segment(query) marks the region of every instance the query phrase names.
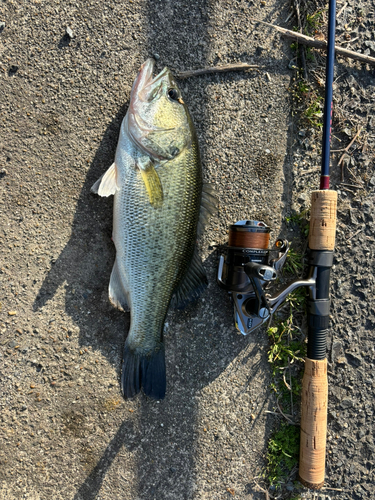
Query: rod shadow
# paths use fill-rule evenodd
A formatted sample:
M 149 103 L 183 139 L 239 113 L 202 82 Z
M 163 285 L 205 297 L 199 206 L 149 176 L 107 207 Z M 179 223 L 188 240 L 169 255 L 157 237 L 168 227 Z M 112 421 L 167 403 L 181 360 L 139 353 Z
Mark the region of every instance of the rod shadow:
M 128 451 L 133 451 L 135 445 L 134 441 L 129 441 L 129 434 L 133 434 L 133 423 L 126 420 L 124 420 L 116 434 L 108 445 L 104 453 L 99 461 L 85 481 L 81 486 L 75 495 L 73 500 L 95 500 L 100 490 L 108 470 L 123 446 L 127 447 Z

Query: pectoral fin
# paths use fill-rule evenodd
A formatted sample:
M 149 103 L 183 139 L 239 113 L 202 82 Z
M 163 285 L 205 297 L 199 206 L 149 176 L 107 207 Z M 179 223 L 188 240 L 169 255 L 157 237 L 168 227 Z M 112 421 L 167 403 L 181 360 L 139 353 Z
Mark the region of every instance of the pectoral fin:
M 116 166 L 114 162 L 110 167 L 95 183 L 91 188 L 92 192 L 99 195 L 103 197 L 107 197 L 114 194 L 119 188 L 117 184 L 117 177 Z
M 150 200 L 150 204 L 155 208 L 161 207 L 163 200 L 163 192 L 161 183 L 157 172 L 154 165 L 151 161 L 152 160 L 144 161 L 139 160 L 137 163 Z

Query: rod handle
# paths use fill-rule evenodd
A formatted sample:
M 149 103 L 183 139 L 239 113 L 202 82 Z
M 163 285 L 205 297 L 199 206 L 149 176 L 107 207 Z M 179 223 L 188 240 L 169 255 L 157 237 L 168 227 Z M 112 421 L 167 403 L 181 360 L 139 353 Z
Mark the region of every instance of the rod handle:
M 326 445 L 327 419 L 328 388 L 327 369 L 327 359 L 321 360 L 314 360 L 307 358 L 305 360 L 305 368 L 302 385 L 301 422 L 299 476 L 301 483 L 309 488 L 318 489 L 324 485 Z
M 337 192 L 330 190 L 317 190 L 312 192 L 311 199 L 310 227 L 309 232 L 309 248 L 312 250 L 334 250 L 335 242 L 336 225 L 337 215 Z

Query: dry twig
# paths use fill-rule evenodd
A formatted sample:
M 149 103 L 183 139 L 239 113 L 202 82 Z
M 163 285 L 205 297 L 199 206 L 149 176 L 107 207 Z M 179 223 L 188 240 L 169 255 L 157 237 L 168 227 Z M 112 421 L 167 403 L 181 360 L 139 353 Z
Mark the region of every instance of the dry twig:
M 278 409 L 283 417 L 292 425 L 300 425 L 296 423 L 291 419 L 291 418 L 282 411 L 280 406 L 279 403 L 279 398 L 277 398 L 277 405 Z
M 266 25 L 275 29 L 281 33 L 286 37 L 294 40 L 302 44 L 319 49 L 323 50 L 327 50 L 327 42 L 324 40 L 319 40 L 275 25 L 262 21 L 255 19 L 252 20 Z M 371 65 L 375 65 L 375 58 L 370 56 L 346 49 L 340 46 L 335 45 L 335 50 L 336 54 L 366 63 Z
M 342 155 L 338 163 L 339 168 L 341 165 L 341 182 L 345 181 L 344 180 L 344 170 L 343 161 L 345 157 L 345 155 L 347 155 L 350 148 L 356 140 L 362 130 L 362 126 L 361 128 L 360 126 L 356 134 L 352 140 L 347 147 L 343 149 L 344 153 Z
M 257 65 L 252 65 L 245 63 L 235 63 L 233 64 L 227 64 L 219 66 L 208 67 L 195 70 L 191 70 L 179 72 L 176 73 L 176 76 L 180 79 L 189 78 L 189 77 L 202 75 L 214 73 L 220 73 L 232 71 L 244 71 L 252 69 L 257 69 L 260 67 Z
M 301 61 L 302 63 L 304 75 L 304 79 L 307 81 L 308 79 L 307 66 L 306 64 L 305 49 L 302 44 L 300 48 Z M 298 0 L 295 0 L 295 7 L 298 23 L 299 31 L 302 35 L 303 30 L 302 27 L 299 4 Z
M 355 233 L 349 237 L 348 236 L 347 241 L 349 241 L 362 232 L 364 228 L 363 227 L 360 229 Z
M 276 498 L 271 495 L 270 494 L 267 490 L 263 488 L 255 481 L 254 480 L 255 486 L 259 488 L 259 490 L 265 494 L 266 500 L 274 499 Z
M 345 3 L 338 13 L 336 17 L 338 19 L 341 15 L 342 13 L 346 8 L 348 4 L 348 2 L 345 2 Z
M 340 183 L 340 186 L 344 186 L 357 189 L 363 189 L 364 186 L 362 185 L 357 185 L 345 183 Z

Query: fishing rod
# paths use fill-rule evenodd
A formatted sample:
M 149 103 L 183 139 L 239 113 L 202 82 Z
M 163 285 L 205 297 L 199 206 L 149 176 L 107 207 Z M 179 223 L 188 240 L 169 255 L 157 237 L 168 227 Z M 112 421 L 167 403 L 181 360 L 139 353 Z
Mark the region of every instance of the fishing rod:
M 308 334 L 307 355 L 302 385 L 299 479 L 307 487 L 318 489 L 324 484 L 327 423 L 328 389 L 327 366 L 326 354 L 330 304 L 329 292 L 330 284 L 330 273 L 333 262 L 336 226 L 337 200 L 337 192 L 329 189 L 330 149 L 332 114 L 335 43 L 336 0 L 329 0 L 328 44 L 327 49 L 325 95 L 320 189 L 311 193 L 311 209 L 309 235 L 309 257 L 310 271 L 316 272 L 315 296 L 310 296 L 307 307 L 308 321 Z
M 307 287 L 309 296 L 307 303 L 308 337 L 304 374 L 302 384 L 300 456 L 299 479 L 307 487 L 318 489 L 324 484 L 327 420 L 328 387 L 326 354 L 330 304 L 329 292 L 330 284 L 330 274 L 333 263 L 336 227 L 337 193 L 329 189 L 330 146 L 332 110 L 334 55 L 336 4 L 335 0 L 329 0 L 329 13 L 326 79 L 320 188 L 311 194 L 311 206 L 308 261 L 309 269 L 307 278 L 294 280 L 275 295 L 271 297 L 267 292 L 268 287 L 278 276 L 286 260 L 289 249 L 289 241 L 278 239 L 271 250 L 268 249 L 270 228 L 263 222 L 254 220 L 241 220 L 229 227 L 229 239 L 227 244 L 218 246 L 219 261 L 217 275 L 217 284 L 229 293 L 234 307 L 234 319 L 237 329 L 244 335 L 251 333 L 269 321 L 291 292 L 300 287 Z

